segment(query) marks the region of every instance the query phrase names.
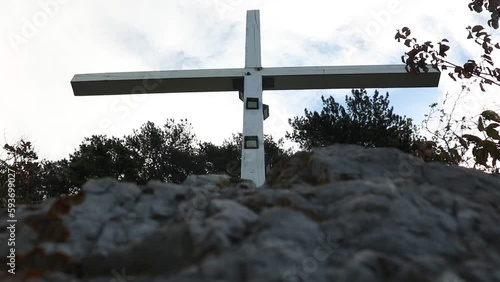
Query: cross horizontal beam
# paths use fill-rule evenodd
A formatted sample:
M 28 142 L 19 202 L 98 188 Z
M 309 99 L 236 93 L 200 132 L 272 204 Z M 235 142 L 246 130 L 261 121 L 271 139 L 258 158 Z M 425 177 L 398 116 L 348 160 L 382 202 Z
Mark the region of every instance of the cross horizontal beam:
M 406 72 L 405 65 L 370 65 L 368 66 L 331 66 L 258 68 L 222 69 L 188 70 L 141 72 L 108 73 L 88 74 L 76 74 L 71 82 L 75 96 L 160 93 L 208 92 L 237 91 L 242 89 L 244 76 L 257 73 L 263 77 L 263 90 L 284 90 L 362 88 L 400 88 L 423 87 L 435 87 L 439 84 L 440 72 L 431 68 L 428 73 L 413 75 Z

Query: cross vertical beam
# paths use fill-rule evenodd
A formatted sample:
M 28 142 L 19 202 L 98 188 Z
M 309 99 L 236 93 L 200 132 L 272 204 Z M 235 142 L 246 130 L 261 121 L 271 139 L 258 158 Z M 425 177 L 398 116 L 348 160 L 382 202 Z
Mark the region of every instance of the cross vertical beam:
M 243 122 L 241 168 L 241 179 L 251 179 L 256 183 L 257 187 L 263 185 L 265 181 L 265 167 L 264 152 L 262 98 L 263 97 L 262 76 L 260 32 L 260 15 L 258 10 L 247 11 L 246 36 L 245 63 L 245 68 L 249 69 L 253 68 L 256 71 L 249 71 L 244 74 L 243 105 Z M 257 109 L 253 108 L 249 108 L 249 98 L 254 101 L 257 101 Z

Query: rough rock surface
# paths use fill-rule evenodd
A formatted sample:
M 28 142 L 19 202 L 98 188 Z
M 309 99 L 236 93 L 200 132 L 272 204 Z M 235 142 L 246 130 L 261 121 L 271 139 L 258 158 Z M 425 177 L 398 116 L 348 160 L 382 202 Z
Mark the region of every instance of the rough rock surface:
M 278 167 L 273 168 L 264 187 L 256 189 L 253 183 L 220 175 L 190 176 L 181 186 L 152 181 L 143 187 L 110 179 L 89 180 L 83 187 L 83 193 L 77 196 L 49 200 L 37 206 L 24 206 L 17 209 L 16 242 L 16 276 L 5 272 L 9 247 L 6 214 L 0 218 L 0 237 L 1 281 L 120 281 L 346 281 L 430 281 L 451 282 L 474 281 L 500 281 L 500 179 L 474 170 L 426 163 L 393 149 L 377 149 L 346 145 L 335 146 L 299 153 Z

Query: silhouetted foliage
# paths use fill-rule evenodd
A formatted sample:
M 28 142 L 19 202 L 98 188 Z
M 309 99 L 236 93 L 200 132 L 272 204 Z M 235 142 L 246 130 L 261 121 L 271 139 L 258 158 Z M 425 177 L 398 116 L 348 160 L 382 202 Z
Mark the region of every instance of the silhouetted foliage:
M 95 135 L 90 137 L 86 137 L 77 150 L 70 156 L 71 178 L 74 185 L 79 186 L 83 185 L 89 178 L 111 177 L 123 181 L 135 181 L 137 178 L 137 174 L 142 164 L 141 156 L 126 146 L 125 141 L 116 137 L 108 138 L 103 135 Z
M 242 133 L 232 134 L 231 138 L 224 140 L 221 146 L 217 146 L 211 143 L 204 143 L 199 145 L 203 153 L 199 155 L 204 155 L 207 165 L 208 173 L 217 173 L 224 172 L 235 177 L 240 177 L 241 169 L 241 159 L 242 137 Z M 284 149 L 284 141 L 282 138 L 276 141 L 269 135 L 264 135 L 264 150 L 268 158 L 272 159 L 272 163 L 276 163 L 287 157 L 291 156 L 292 152 L 291 149 Z
M 80 186 L 76 184 L 76 182 L 72 181 L 72 170 L 70 166 L 70 162 L 66 159 L 62 159 L 57 161 L 49 161 L 45 160 L 42 162 L 43 170 L 42 175 L 43 181 L 43 185 L 45 188 L 45 192 L 44 194 L 46 198 L 53 198 L 58 197 L 62 195 L 72 195 L 76 194 L 80 192 Z
M 376 90 L 372 98 L 368 96 L 366 90 L 352 90 L 352 95 L 345 98 L 347 109 L 337 103 L 333 97 L 326 98 L 322 97 L 323 107 L 321 113 L 304 110 L 306 117 L 296 117 L 289 122 L 294 130 L 291 134 L 287 132 L 286 137 L 299 144 L 302 149 L 308 149 L 325 146 L 337 143 L 352 144 L 380 147 L 394 147 L 406 152 L 411 153 L 414 137 L 414 127 L 411 119 L 394 114 L 393 107 L 389 107 L 389 94 L 382 96 Z
M 40 160 L 30 141 L 21 140 L 13 145 L 5 144 L 3 148 L 7 155 L 6 159 L 0 161 L 0 196 L 3 200 L 4 206 L 8 189 L 8 180 L 9 176 L 14 179 L 13 184 L 15 192 L 16 204 L 29 203 L 38 203 L 47 198 L 74 193 L 75 186 L 71 186 L 69 165 L 67 160 L 62 160 L 54 162 L 44 160 Z
M 198 154 L 202 161 L 205 165 L 206 170 L 208 174 L 217 173 L 226 173 L 233 176 L 239 175 L 239 171 L 240 163 L 239 164 L 241 149 L 236 140 L 238 135 L 234 134 L 233 133 L 232 138 L 223 141 L 222 145 L 214 145 L 213 143 L 209 142 L 200 143 L 199 146 Z
M 41 174 L 42 168 L 37 155 L 32 146 L 31 142 L 20 140 L 21 141 L 14 145 L 5 144 L 3 147 L 7 154 L 7 159 L 1 163 L 0 170 L 0 183 L 2 192 L 2 196 L 4 198 L 7 190 L 8 172 L 9 169 L 14 172 L 15 178 L 15 192 L 17 201 L 21 203 L 26 202 L 40 202 L 43 198 L 43 193 L 40 188 L 42 184 Z
M 479 86 L 482 91 L 486 91 L 485 84 L 500 86 L 500 68 L 496 68 L 491 53 L 496 49 L 500 49 L 500 43 L 494 43 L 491 36 L 482 25 L 466 26 L 468 34 L 467 39 L 473 39 L 476 44 L 482 48 L 482 54 L 479 59 L 469 59 L 463 64 L 451 62 L 445 59 L 450 48 L 448 39 L 444 39 L 435 44 L 430 41 L 426 41 L 422 44 L 418 44 L 416 38 L 410 37 L 411 31 L 407 26 L 397 31 L 395 38 L 398 42 L 402 41 L 410 50 L 402 56 L 402 60 L 406 65 L 407 71 L 415 74 L 428 71 L 428 62 L 434 68 L 441 71 L 448 71 L 448 76 L 455 81 L 473 79 L 473 82 L 479 82 Z M 451 123 L 451 115 L 441 110 L 441 120 L 447 119 L 448 123 L 444 125 L 443 134 L 438 131 L 434 132 L 433 141 L 439 141 L 434 148 L 437 152 L 435 160 L 455 164 L 466 162 L 465 156 L 469 148 L 474 157 L 475 165 L 479 165 L 489 170 L 499 172 L 497 161 L 500 157 L 500 140 L 498 128 L 500 124 L 499 114 L 490 109 L 484 109 L 478 118 L 477 128 L 484 136 L 480 137 L 472 134 L 458 134 L 450 129 L 455 125 Z M 492 16 L 487 25 L 495 29 L 499 29 L 500 7 L 500 0 L 473 0 L 468 4 L 469 9 L 481 14 L 485 9 Z M 466 122 L 466 116 L 460 121 L 455 123 L 461 123 L 460 131 L 468 127 L 462 123 Z M 462 84 L 463 90 L 470 91 L 468 85 Z M 436 108 L 434 104 L 431 109 Z
M 489 26 L 495 29 L 499 29 L 500 7 L 500 1 L 498 0 L 472 0 L 468 5 L 469 9 L 478 13 L 482 13 L 483 11 L 483 7 L 489 12 L 491 17 L 487 22 Z
M 125 137 L 127 146 L 135 153 L 142 157 L 142 164 L 139 170 L 137 182 L 143 184 L 150 180 L 154 179 L 166 182 L 179 183 L 183 182 L 187 176 L 194 173 L 196 174 L 205 173 L 203 167 L 199 167 L 195 153 L 195 136 L 191 131 L 191 126 L 186 120 L 182 120 L 177 124 L 173 119 L 169 119 L 162 128 L 155 126 L 153 122 L 148 122 L 138 130 L 134 130 L 134 134 Z
M 7 179 L 9 169 L 16 172 L 15 186 L 16 190 L 16 199 L 18 203 L 37 203 L 48 198 L 79 193 L 81 187 L 88 179 L 110 177 L 121 181 L 134 182 L 140 185 L 146 184 L 149 180 L 157 180 L 174 183 L 181 183 L 191 174 L 225 173 L 235 176 L 240 176 L 241 146 L 241 134 L 233 134 L 231 138 L 225 140 L 221 146 L 206 142 L 196 143 L 196 138 L 192 131 L 191 124 L 184 119 L 177 123 L 173 119 L 169 119 L 162 127 L 158 127 L 152 122 L 147 122 L 138 130 L 123 138 L 113 137 L 109 138 L 104 135 L 94 135 L 90 137 L 86 137 L 75 152 L 69 156 L 69 160 L 63 159 L 56 161 L 39 160 L 35 151 L 30 142 L 22 140 L 16 145 L 6 144 L 3 149 L 7 152 L 7 160 L 0 160 L 0 196 L 3 200 L 4 207 L 8 190 Z M 266 152 L 277 161 L 290 155 L 292 151 L 283 149 L 283 139 L 276 142 L 270 136 L 266 136 L 264 141 Z

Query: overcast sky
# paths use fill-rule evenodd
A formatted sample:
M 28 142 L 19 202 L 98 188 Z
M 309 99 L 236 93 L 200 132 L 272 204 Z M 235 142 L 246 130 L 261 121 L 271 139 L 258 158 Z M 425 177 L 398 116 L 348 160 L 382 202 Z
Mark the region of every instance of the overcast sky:
M 236 92 L 218 93 L 161 94 L 87 97 L 74 97 L 70 83 L 76 73 L 144 71 L 209 68 L 238 68 L 244 66 L 244 52 L 246 10 L 260 9 L 262 41 L 262 63 L 264 67 L 385 64 L 398 64 L 405 48 L 394 40 L 395 30 L 408 25 L 420 41 L 427 40 L 438 41 L 447 36 L 451 43 L 450 60 L 460 62 L 481 51 L 466 39 L 466 25 L 484 24 L 484 17 L 473 14 L 467 8 L 468 0 L 412 1 L 396 0 L 336 1 L 327 0 L 291 1 L 198 0 L 164 1 L 145 0 L 141 1 L 118 0 L 96 1 L 49 0 L 29 1 L 3 0 L 0 4 L 0 69 L 2 80 L 2 89 L 0 99 L 0 145 L 14 142 L 23 137 L 33 142 L 41 157 L 51 159 L 60 159 L 73 152 L 85 137 L 95 134 L 122 137 L 149 121 L 162 126 L 167 118 L 187 118 L 192 124 L 199 140 L 220 143 L 232 134 L 242 130 L 242 104 Z M 334 95 L 341 102 L 351 89 L 344 90 L 264 92 L 264 102 L 270 106 L 271 116 L 265 122 L 264 132 L 277 138 L 284 137 L 286 131 L 292 131 L 286 119 L 303 114 L 304 108 L 321 110 L 321 95 Z M 459 86 L 443 75 L 438 89 L 380 89 L 384 93 L 388 90 L 396 113 L 420 122 L 428 111 L 428 104 L 442 101 L 445 92 L 458 93 Z M 477 115 L 483 106 L 493 99 L 494 87 L 487 93 L 472 93 L 461 111 L 469 110 L 471 115 Z

